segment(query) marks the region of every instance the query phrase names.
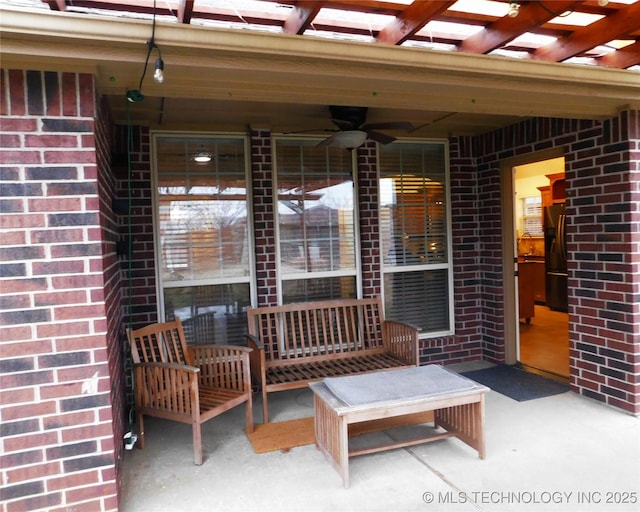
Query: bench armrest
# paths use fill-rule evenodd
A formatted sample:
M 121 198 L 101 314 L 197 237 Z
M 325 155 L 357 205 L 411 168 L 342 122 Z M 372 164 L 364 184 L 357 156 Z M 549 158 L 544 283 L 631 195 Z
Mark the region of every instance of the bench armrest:
M 419 366 L 419 361 L 418 340 L 419 332 L 417 328 L 404 322 L 389 320 L 385 320 L 382 327 L 383 333 L 383 344 L 386 352 L 391 354 L 408 364 Z
M 199 409 L 198 400 L 198 379 L 199 369 L 191 366 L 174 363 L 150 363 L 137 363 L 133 365 L 135 382 L 135 400 L 137 409 L 144 408 L 156 409 L 171 414 L 178 414 L 191 415 L 193 411 Z
M 243 392 L 250 391 L 250 363 L 249 356 L 253 349 L 245 347 L 232 345 L 211 344 L 193 346 L 189 347 L 194 363 L 200 369 L 200 385 Z
M 247 334 L 246 337 L 248 346 L 253 349 L 253 351 L 250 356 L 250 367 L 253 380 L 261 389 L 265 389 L 266 385 L 266 364 L 264 344 L 254 335 Z

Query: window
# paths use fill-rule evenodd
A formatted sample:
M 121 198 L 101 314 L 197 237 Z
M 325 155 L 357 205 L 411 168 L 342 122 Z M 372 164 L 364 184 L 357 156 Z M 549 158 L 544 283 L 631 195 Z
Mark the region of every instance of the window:
M 446 147 L 444 143 L 396 143 L 379 148 L 380 203 L 381 243 L 383 258 L 385 312 L 387 318 L 407 322 L 419 328 L 423 337 L 452 333 L 452 276 L 449 243 L 448 186 L 448 172 L 446 160 Z
M 536 196 L 525 197 L 521 199 L 521 215 L 520 220 L 521 222 L 520 231 L 523 235 L 536 236 L 543 236 L 542 217 L 542 199 L 540 195 Z
M 279 269 L 282 303 L 303 301 L 355 297 L 358 289 L 357 280 L 356 240 L 354 209 L 354 189 L 352 175 L 353 158 L 352 153 L 342 148 L 317 146 L 317 141 L 294 139 L 277 139 L 275 145 L 276 161 Z
M 247 176 L 244 138 L 233 138 L 154 135 L 155 164 L 156 236 L 159 266 L 158 279 L 162 292 L 160 309 L 166 321 L 178 317 L 183 321 L 187 341 L 192 344 L 217 343 L 240 343 L 246 324 L 246 308 L 251 302 L 251 263 L 250 232 L 247 196 Z M 204 153 L 211 160 L 198 163 L 193 158 L 198 153 Z

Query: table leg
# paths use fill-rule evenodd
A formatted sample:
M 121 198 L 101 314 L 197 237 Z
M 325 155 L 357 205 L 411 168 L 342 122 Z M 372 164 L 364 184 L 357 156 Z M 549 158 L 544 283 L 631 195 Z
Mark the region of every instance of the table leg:
M 439 409 L 435 411 L 435 425 L 443 428 L 473 448 L 477 450 L 480 458 L 485 459 L 484 411 L 484 396 L 480 394 L 479 401 L 467 404 Z
M 323 453 L 328 460 L 343 479 L 343 484 L 345 488 L 349 487 L 349 474 L 348 465 L 349 461 L 348 444 L 348 426 L 345 418 L 337 415 L 335 411 L 324 402 L 318 395 L 314 395 L 314 419 L 316 438 L 316 445 Z

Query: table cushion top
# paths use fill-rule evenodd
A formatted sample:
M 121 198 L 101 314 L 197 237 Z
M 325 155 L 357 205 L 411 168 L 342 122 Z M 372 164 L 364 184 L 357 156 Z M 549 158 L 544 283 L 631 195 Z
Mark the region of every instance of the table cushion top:
M 377 372 L 350 376 L 325 378 L 323 382 L 332 393 L 343 402 L 349 406 L 356 406 L 389 401 L 431 397 L 445 394 L 470 390 L 479 387 L 477 383 L 458 374 L 448 370 L 439 365 L 428 365 L 419 367 Z

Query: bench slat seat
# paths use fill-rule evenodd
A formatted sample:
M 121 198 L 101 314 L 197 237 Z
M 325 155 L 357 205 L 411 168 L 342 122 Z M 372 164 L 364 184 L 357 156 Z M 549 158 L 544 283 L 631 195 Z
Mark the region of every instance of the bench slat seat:
M 267 393 L 305 387 L 311 382 L 318 381 L 325 378 L 418 366 L 418 330 L 404 323 L 384 319 L 381 298 L 375 297 L 366 299 L 342 299 L 252 308 L 248 309 L 248 344 L 251 349 L 251 377 L 262 390 L 264 423 L 268 422 Z
M 384 353 L 371 356 L 360 356 L 331 360 L 327 360 L 315 363 L 306 363 L 273 367 L 268 368 L 266 374 L 267 383 L 274 390 L 278 384 L 285 384 L 287 389 L 291 389 L 291 383 L 299 380 L 299 387 L 306 387 L 308 382 L 321 380 L 327 377 L 340 376 L 407 367 L 406 363 Z

